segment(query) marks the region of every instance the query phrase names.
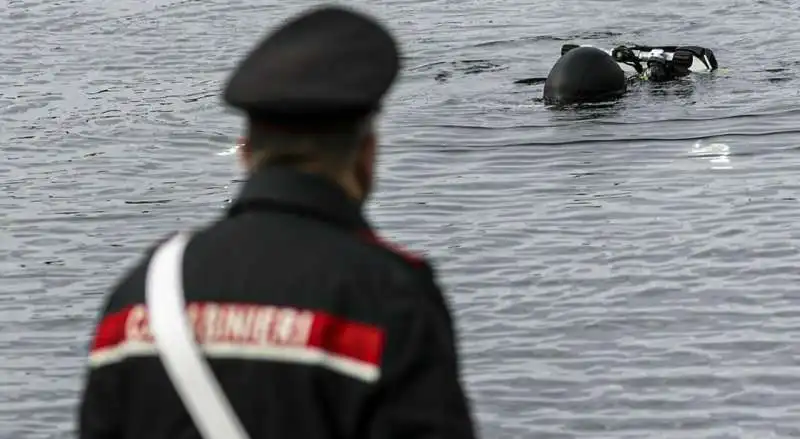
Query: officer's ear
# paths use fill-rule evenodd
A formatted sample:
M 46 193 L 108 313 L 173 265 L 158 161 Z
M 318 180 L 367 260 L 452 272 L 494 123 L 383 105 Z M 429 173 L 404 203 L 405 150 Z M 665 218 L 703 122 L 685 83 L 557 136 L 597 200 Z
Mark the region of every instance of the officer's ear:
M 371 173 L 375 165 L 377 150 L 377 136 L 374 130 L 370 130 L 364 137 L 360 146 L 359 159 L 361 166 L 366 168 Z
M 241 165 L 246 171 L 250 171 L 253 165 L 252 160 L 253 160 L 251 143 L 247 137 L 240 137 L 237 142 L 237 155 L 239 159 Z
M 377 115 L 373 114 L 368 117 L 364 126 L 365 132 L 360 150 L 361 150 L 360 154 L 363 155 L 362 161 L 366 162 L 370 166 L 374 166 L 377 154 L 378 138 L 376 127 L 377 123 L 376 122 Z
M 373 129 L 362 138 L 359 148 L 355 169 L 356 178 L 361 187 L 364 199 L 371 192 L 374 184 L 376 167 L 377 145 L 377 136 Z

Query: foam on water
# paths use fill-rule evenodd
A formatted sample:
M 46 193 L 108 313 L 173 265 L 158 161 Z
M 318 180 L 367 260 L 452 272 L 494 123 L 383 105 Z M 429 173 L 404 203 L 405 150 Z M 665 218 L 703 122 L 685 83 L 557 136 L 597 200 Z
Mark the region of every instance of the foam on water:
M 238 150 L 240 146 L 239 145 L 235 145 L 225 150 L 218 152 L 217 155 L 222 156 L 224 156 L 235 155 Z

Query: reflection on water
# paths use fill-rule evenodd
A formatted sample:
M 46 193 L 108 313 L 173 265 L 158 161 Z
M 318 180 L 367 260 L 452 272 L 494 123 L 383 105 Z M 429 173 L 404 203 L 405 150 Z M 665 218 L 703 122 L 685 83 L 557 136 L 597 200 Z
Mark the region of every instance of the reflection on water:
M 723 169 L 732 169 L 732 166 L 730 158 L 730 148 L 727 144 L 719 143 L 704 144 L 698 141 L 692 147 L 690 154 L 700 158 L 707 159 L 711 165 L 710 169 L 720 170 Z
M 238 144 L 236 144 L 232 146 L 217 153 L 217 155 L 222 156 L 235 155 L 238 150 L 242 145 Z

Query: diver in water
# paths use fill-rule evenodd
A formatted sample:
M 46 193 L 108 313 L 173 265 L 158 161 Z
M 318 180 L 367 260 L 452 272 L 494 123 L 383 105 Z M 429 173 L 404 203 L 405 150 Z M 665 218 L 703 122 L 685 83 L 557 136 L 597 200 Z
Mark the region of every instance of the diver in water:
M 709 49 L 697 46 L 663 46 L 659 47 L 641 46 L 619 46 L 611 50 L 604 50 L 591 46 L 567 45 L 562 46 L 561 57 L 552 68 L 545 81 L 543 97 L 546 104 L 566 104 L 600 102 L 616 99 L 625 93 L 629 82 L 637 79 L 655 82 L 664 82 L 687 76 L 694 72 L 708 72 L 716 70 L 718 66 L 713 52 Z M 522 80 L 517 83 L 530 83 L 530 80 Z

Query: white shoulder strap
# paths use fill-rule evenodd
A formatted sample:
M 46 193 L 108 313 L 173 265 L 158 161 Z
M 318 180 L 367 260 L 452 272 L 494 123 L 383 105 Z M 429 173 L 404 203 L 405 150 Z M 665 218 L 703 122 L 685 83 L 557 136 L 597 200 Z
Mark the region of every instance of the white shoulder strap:
M 149 264 L 146 280 L 146 298 L 150 328 L 162 362 L 174 386 L 203 438 L 208 439 L 249 439 L 247 434 L 197 346 L 194 329 L 190 326 L 187 316 L 182 282 L 183 270 L 183 254 L 190 237 L 182 233 L 176 235 L 157 249 Z

